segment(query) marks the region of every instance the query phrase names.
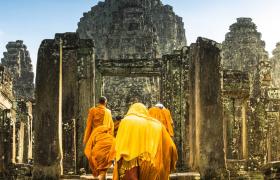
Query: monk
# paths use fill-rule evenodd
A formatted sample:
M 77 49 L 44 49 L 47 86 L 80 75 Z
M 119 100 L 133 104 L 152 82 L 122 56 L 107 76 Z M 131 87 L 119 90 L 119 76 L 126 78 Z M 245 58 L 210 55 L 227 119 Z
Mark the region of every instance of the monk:
M 85 131 L 83 142 L 85 144 L 85 148 L 84 152 L 89 162 L 90 167 L 92 171 L 93 176 L 97 177 L 98 176 L 100 180 L 105 180 L 107 171 L 110 166 L 111 166 L 113 161 L 115 157 L 115 150 L 114 129 L 114 125 L 111 114 L 110 110 L 106 108 L 107 101 L 106 97 L 102 96 L 99 100 L 99 104 L 95 107 L 91 108 L 88 113 L 87 124 Z
M 152 117 L 158 120 L 164 125 L 171 137 L 175 136 L 174 135 L 173 126 L 173 122 L 170 111 L 161 104 L 159 103 L 153 107 L 149 109 L 149 113 L 151 116 Z
M 168 180 L 170 172 L 175 169 L 177 159 L 178 159 L 176 147 L 170 136 L 162 124 L 157 120 L 149 116 L 148 110 L 142 103 L 135 103 L 129 108 L 128 112 L 121 122 L 118 131 L 116 139 L 116 162 L 114 167 L 113 180 Z

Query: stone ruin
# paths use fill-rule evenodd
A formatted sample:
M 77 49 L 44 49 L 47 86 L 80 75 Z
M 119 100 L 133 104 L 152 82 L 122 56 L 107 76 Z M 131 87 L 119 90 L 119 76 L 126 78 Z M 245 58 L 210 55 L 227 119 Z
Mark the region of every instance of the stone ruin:
M 92 39 L 95 43 L 95 54 L 97 59 L 102 60 L 119 60 L 123 59 L 132 60 L 140 64 L 142 59 L 157 59 L 162 57 L 162 55 L 169 54 L 174 50 L 180 49 L 186 45 L 186 40 L 184 26 L 182 19 L 174 13 L 172 7 L 167 5 L 164 6 L 159 0 L 138 0 L 134 1 L 128 0 L 117 1 L 113 0 L 107 0 L 104 2 L 100 2 L 95 6 L 89 12 L 85 13 L 78 24 L 77 32 L 82 39 Z M 113 110 L 113 116 L 124 115 L 127 110 L 127 103 L 132 100 L 129 94 L 134 94 L 134 98 L 137 98 L 140 102 L 145 102 L 148 107 L 160 101 L 158 93 L 160 91 L 158 78 L 152 77 L 125 77 L 116 75 L 114 76 L 103 76 L 103 86 L 102 91 L 109 100 L 109 108 Z
M 6 46 L 7 50 L 8 51 L 3 53 L 5 57 L 1 60 L 3 65 L 9 69 L 12 75 L 13 81 L 13 87 L 14 95 L 17 99 L 30 100 L 34 99 L 34 75 L 32 67 L 30 55 L 25 44 L 22 43 L 24 42 L 19 40 L 15 42 L 9 42 Z
M 0 68 L 0 77 L 1 83 L 0 88 L 1 99 L 0 106 L 0 148 L 0 157 L 2 157 L 0 163 L 0 177 L 7 179 L 14 177 L 19 178 L 27 175 L 31 176 L 32 167 L 31 166 L 33 159 L 33 112 L 32 112 L 34 96 L 34 85 L 33 81 L 34 77 L 32 70 L 31 60 L 26 47 L 23 43 L 23 41 L 17 41 L 7 43 L 7 50 L 4 54 Z
M 223 67 L 226 71 L 224 75 L 224 84 L 225 88 L 223 101 L 224 105 L 224 125 L 226 130 L 224 133 L 228 169 L 238 172 L 243 171 L 257 171 L 264 164 L 273 161 L 278 161 L 280 157 L 279 150 L 279 130 L 280 126 L 279 117 L 279 86 L 272 85 L 279 80 L 272 68 L 276 68 L 268 58 L 268 54 L 265 50 L 265 44 L 261 39 L 261 33 L 257 32 L 256 26 L 250 18 L 238 18 L 236 23 L 230 26 L 230 32 L 226 34 L 226 38 L 222 45 Z M 273 63 L 277 63 L 276 58 Z
M 5 158 L 0 163 L 0 172 L 8 174 L 19 173 L 5 171 L 10 164 L 18 165 L 30 158 L 30 151 L 33 150 L 33 179 L 58 179 L 63 174 L 63 178 L 69 178 L 83 173 L 84 169 L 89 173 L 87 162 L 83 154 L 82 140 L 88 108 L 95 105 L 99 95 L 106 95 L 109 99 L 113 115 L 124 115 L 132 99 L 136 98 L 149 106 L 159 101 L 170 109 L 174 120 L 175 140 L 178 149 L 179 157 L 177 172 L 199 172 L 201 179 L 251 178 L 256 179 L 279 177 L 280 146 L 279 139 L 280 135 L 279 106 L 280 95 L 279 86 L 279 43 L 273 52 L 273 56 L 270 60 L 260 33 L 251 18 L 239 18 L 231 26 L 222 44 L 203 38 L 198 38 L 196 42 L 187 47 L 182 18 L 175 15 L 171 6 L 164 5 L 158 0 L 147 1 L 107 0 L 95 6 L 81 18 L 76 33 L 56 34 L 54 39 L 43 40 L 39 49 L 38 55 L 35 98 L 36 102 L 34 127 L 31 120 L 22 125 L 29 128 L 30 135 L 19 134 L 20 142 L 16 141 L 13 132 L 25 132 L 27 129 L 13 128 L 18 121 L 13 119 L 23 112 L 32 120 L 30 105 L 24 105 L 26 100 L 16 106 L 12 106 L 13 99 L 17 99 L 19 93 L 11 93 L 12 83 L 18 83 L 10 78 L 19 71 L 19 65 L 30 62 L 21 42 L 21 46 L 10 45 L 4 61 L 8 62 L 8 57 L 26 57 L 18 60 L 11 66 L 3 67 L 6 79 L 0 90 L 4 93 L 10 93 L 10 99 L 2 110 L 1 142 L 5 148 L 0 150 Z M 23 140 L 29 143 L 29 148 L 24 147 L 28 152 L 19 150 Z M 27 89 L 25 84 L 20 92 L 27 92 L 25 97 L 32 97 Z M 59 83 L 62 83 L 62 95 L 59 94 Z M 34 135 L 34 145 L 28 140 Z M 2 141 L 7 136 L 11 141 Z M 15 54 L 25 54 L 25 56 L 15 56 Z M 6 92 L 2 87 L 10 88 Z M 10 122 L 9 128 L 7 125 L 6 121 Z M 14 157 L 20 157 L 21 162 Z M 185 178 L 199 178 L 194 176 Z M 9 76 L 8 69 L 12 72 Z
M 168 54 L 174 50 L 180 49 L 184 46 L 186 46 L 186 41 L 184 25 L 181 17 L 177 16 L 173 11 L 172 7 L 168 5 L 163 5 L 160 0 L 137 0 L 133 1 L 129 0 L 122 0 L 118 1 L 114 0 L 107 0 L 104 2 L 100 2 L 95 6 L 91 8 L 91 11 L 85 13 L 78 24 L 77 32 L 82 39 L 93 39 L 95 42 L 96 55 L 98 59 L 108 60 L 113 59 L 144 59 L 159 58 L 163 55 Z
M 280 86 L 280 78 L 279 80 L 280 74 L 279 70 L 280 66 L 280 42 L 278 43 L 277 43 L 276 47 L 273 51 L 273 57 L 271 58 L 272 78 L 272 83 L 274 87 L 279 88 Z

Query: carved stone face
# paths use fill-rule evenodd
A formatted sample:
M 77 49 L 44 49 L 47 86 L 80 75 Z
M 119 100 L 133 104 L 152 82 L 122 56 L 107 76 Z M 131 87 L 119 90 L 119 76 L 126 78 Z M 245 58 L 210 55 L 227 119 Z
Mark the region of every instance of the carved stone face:
M 130 32 L 133 31 L 138 31 L 142 29 L 141 25 L 145 22 L 143 22 L 144 20 L 143 15 L 143 11 L 141 7 L 131 7 L 123 10 L 124 20 L 123 18 L 123 23 L 126 30 L 126 31 Z

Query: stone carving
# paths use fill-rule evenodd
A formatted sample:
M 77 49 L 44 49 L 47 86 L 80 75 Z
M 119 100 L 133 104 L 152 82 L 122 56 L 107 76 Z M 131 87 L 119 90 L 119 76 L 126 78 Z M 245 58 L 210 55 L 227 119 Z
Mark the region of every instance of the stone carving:
M 161 57 L 161 55 L 168 54 L 174 50 L 179 49 L 186 45 L 186 42 L 184 26 L 181 17 L 175 15 L 171 6 L 163 5 L 160 0 L 112 0 L 107 0 L 104 2 L 100 2 L 82 17 L 79 22 L 77 31 L 81 38 L 94 40 L 96 44 L 96 54 L 99 59 L 127 59 L 131 58 L 136 59 L 152 58 Z
M 139 102 L 143 102 L 148 108 L 159 102 L 160 98 L 160 81 L 159 77 L 121 77 L 103 76 L 103 92 L 108 98 L 109 102 L 108 107 L 112 110 L 112 114 L 114 118 L 118 115 L 124 116 L 127 112 L 130 103 L 136 98 Z M 136 80 L 139 84 L 136 88 L 133 83 L 125 83 L 128 82 L 132 82 Z
M 261 40 L 261 34 L 257 30 L 257 26 L 253 23 L 251 18 L 237 18 L 237 22 L 231 25 L 229 29 L 231 31 L 226 34 L 224 42 L 222 43 L 222 47 L 223 65 L 224 69 L 229 69 L 245 71 L 249 71 L 253 72 L 256 67 L 257 67 L 259 62 L 263 60 L 267 60 L 268 55 L 265 49 L 265 42 Z
M 274 87 L 279 88 L 280 88 L 280 70 L 279 72 L 280 66 L 280 42 L 278 43 L 277 43 L 276 47 L 273 51 L 273 57 L 271 59 L 272 75 L 273 82 L 272 80 L 272 82 Z
M 19 40 L 14 42 L 9 42 L 6 47 L 8 52 L 4 52 L 4 57 L 2 60 L 2 64 L 7 67 L 10 71 L 13 79 L 13 88 L 14 94 L 16 99 L 21 99 L 30 100 L 34 99 L 34 73 L 33 73 L 31 61 L 29 53 L 26 46 L 22 43 L 24 42 Z

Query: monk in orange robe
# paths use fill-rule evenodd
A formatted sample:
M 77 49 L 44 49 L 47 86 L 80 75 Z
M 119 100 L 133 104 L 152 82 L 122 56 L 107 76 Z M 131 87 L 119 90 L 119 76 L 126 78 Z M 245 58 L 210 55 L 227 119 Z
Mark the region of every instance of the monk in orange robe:
M 164 125 L 171 137 L 175 136 L 174 135 L 173 126 L 173 122 L 170 111 L 161 104 L 159 103 L 153 107 L 149 109 L 149 112 L 150 116 L 158 120 Z
M 87 125 L 85 131 L 83 142 L 85 144 L 85 148 L 84 152 L 89 162 L 90 167 L 92 171 L 93 176 L 97 177 L 98 175 L 100 180 L 106 180 L 106 173 L 108 169 L 112 164 L 115 157 L 115 148 L 114 129 L 114 125 L 111 114 L 110 110 L 106 108 L 107 99 L 104 97 L 100 97 L 98 106 L 90 109 L 88 115 L 87 121 Z
M 118 131 L 116 139 L 116 162 L 114 168 L 113 180 L 168 180 L 170 172 L 175 169 L 177 159 L 178 159 L 176 147 L 170 136 L 162 124 L 157 120 L 149 116 L 148 110 L 142 103 L 135 103 L 130 107 L 128 112 L 121 122 Z

